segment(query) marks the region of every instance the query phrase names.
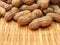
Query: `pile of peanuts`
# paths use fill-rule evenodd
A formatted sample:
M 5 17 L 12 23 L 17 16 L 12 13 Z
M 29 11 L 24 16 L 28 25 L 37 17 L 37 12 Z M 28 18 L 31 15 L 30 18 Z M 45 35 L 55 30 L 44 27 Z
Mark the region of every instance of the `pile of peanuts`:
M 60 22 L 60 0 L 0 0 L 0 17 L 4 17 L 7 22 L 12 20 L 12 19 L 18 23 L 18 25 L 22 26 L 29 25 L 27 26 L 31 29 L 37 29 L 41 27 L 46 27 L 52 24 L 53 21 Z

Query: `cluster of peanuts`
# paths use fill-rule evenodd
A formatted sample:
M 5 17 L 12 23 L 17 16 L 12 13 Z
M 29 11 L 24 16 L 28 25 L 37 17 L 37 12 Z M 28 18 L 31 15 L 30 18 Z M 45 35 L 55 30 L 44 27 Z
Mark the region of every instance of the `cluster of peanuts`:
M 46 27 L 52 24 L 53 21 L 60 22 L 60 0 L 0 0 L 0 17 L 4 17 L 6 21 L 11 21 L 12 19 L 18 23 L 18 24 L 22 26 L 27 25 L 29 25 L 27 26 L 31 29 L 38 29 L 40 27 Z

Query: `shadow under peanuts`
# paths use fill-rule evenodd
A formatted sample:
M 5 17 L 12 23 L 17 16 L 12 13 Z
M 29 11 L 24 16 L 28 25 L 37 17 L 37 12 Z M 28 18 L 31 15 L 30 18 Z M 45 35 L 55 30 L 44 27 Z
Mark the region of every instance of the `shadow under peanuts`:
M 31 29 L 27 26 L 30 24 L 24 25 L 19 25 L 18 23 L 18 27 L 22 28 L 26 28 L 26 26 L 29 30 L 34 31 L 32 32 L 39 30 L 37 29 Z

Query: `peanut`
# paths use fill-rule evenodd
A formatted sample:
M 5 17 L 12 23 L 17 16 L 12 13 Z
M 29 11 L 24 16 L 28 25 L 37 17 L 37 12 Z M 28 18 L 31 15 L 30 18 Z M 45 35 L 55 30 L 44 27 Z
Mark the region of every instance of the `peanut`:
M 59 6 L 57 5 L 50 5 L 50 8 L 51 6 L 54 10 L 58 10 L 59 8 Z
M 6 10 L 10 10 L 12 7 L 12 5 L 10 4 L 8 4 L 2 1 L 0 1 L 0 6 L 6 9 Z
M 48 7 L 50 0 L 37 0 L 37 5 L 38 3 L 39 7 L 45 8 L 49 8 Z
M 38 5 L 37 4 L 33 4 L 31 5 L 22 5 L 20 8 L 20 10 L 28 10 L 32 11 L 38 8 Z
M 12 0 L 7 0 L 7 3 L 10 4 L 11 4 Z
M 24 16 L 21 16 L 20 19 L 19 17 L 17 21 L 19 25 L 26 25 L 30 23 L 30 22 L 36 18 L 40 17 L 41 15 L 42 17 L 42 11 L 38 9 L 35 9 L 33 12 L 28 14 L 29 15 Z
M 21 5 L 21 0 L 12 0 L 12 5 L 18 7 Z
M 11 11 L 6 12 L 5 17 L 6 21 L 10 21 L 16 14 L 19 10 L 18 8 L 14 7 L 10 10 Z
M 0 15 L 4 16 L 6 12 L 6 10 L 2 7 L 0 7 Z
M 35 19 L 29 24 L 29 28 L 32 29 L 38 29 L 40 27 L 45 27 L 51 25 L 52 21 L 52 18 L 50 16 L 46 16 L 44 17 Z
M 29 5 L 34 3 L 34 0 L 22 0 L 22 2 Z
M 52 17 L 53 20 L 57 22 L 60 22 L 60 14 L 54 13 L 48 13 L 47 15 L 51 17 Z
M 60 15 L 60 9 L 58 5 L 51 5 L 51 6 L 54 10 L 55 13 L 59 13 Z
M 48 8 L 43 10 L 44 13 L 46 14 L 52 12 L 54 12 L 54 9 L 50 7 L 48 7 Z
M 32 13 L 28 10 L 24 10 L 24 11 L 19 12 L 14 16 L 14 20 L 18 21 L 17 20 L 18 18 L 25 15 L 25 16 L 29 14 L 30 13 Z

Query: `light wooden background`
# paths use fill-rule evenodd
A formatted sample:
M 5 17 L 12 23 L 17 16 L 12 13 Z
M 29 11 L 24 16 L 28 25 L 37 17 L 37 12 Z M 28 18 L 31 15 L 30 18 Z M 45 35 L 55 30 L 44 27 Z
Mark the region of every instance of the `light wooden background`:
M 35 31 L 30 30 L 28 27 L 28 26 L 23 27 L 19 27 L 17 23 L 13 21 L 9 22 L 9 23 L 3 20 L 5 19 L 1 18 L 0 21 L 0 45 L 60 45 L 60 24 L 58 23 L 54 23 L 54 21 L 52 25 L 48 27 L 43 29 L 41 28 Z

